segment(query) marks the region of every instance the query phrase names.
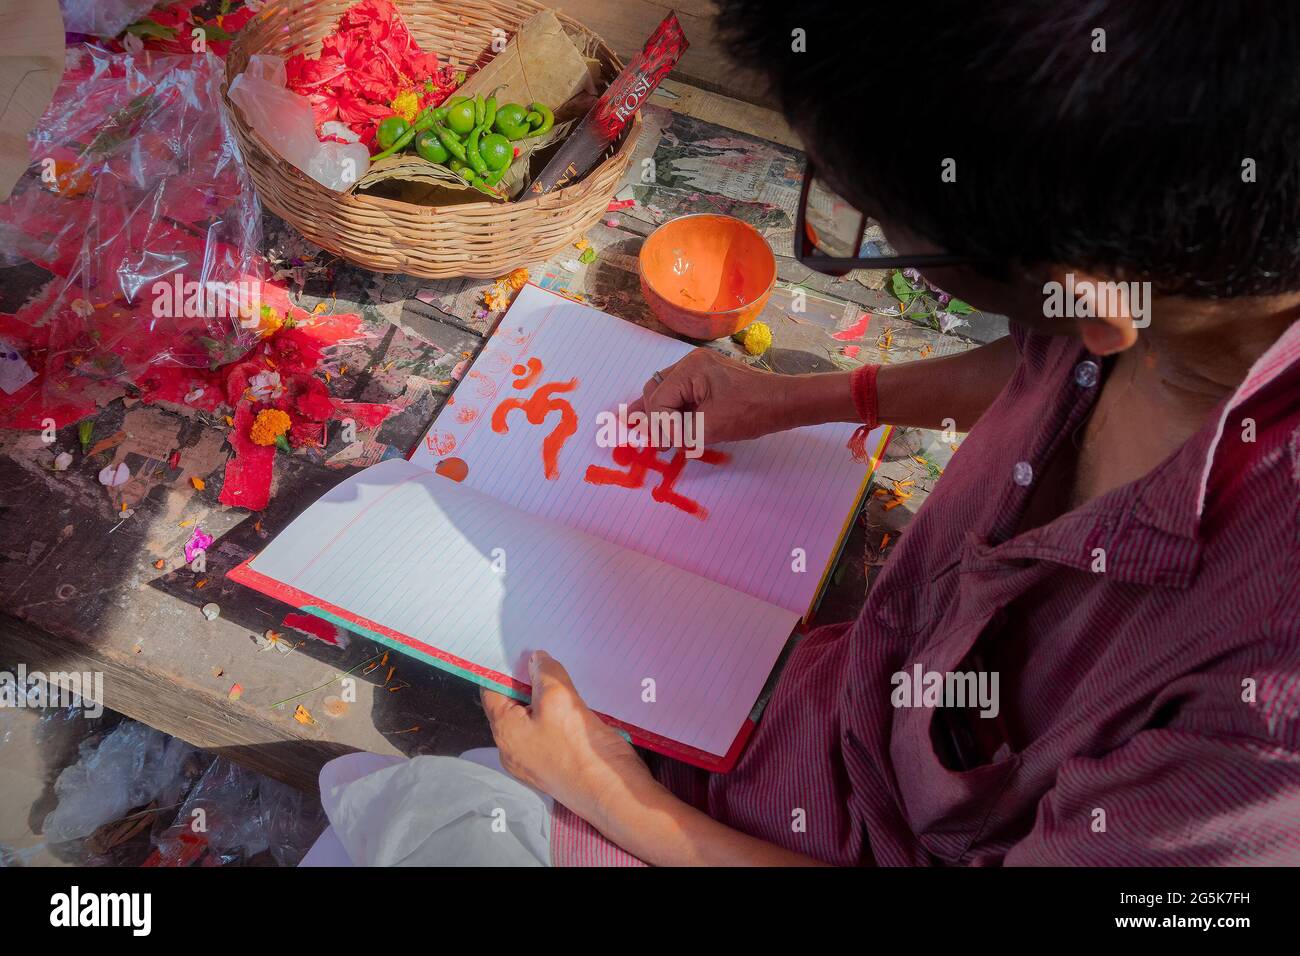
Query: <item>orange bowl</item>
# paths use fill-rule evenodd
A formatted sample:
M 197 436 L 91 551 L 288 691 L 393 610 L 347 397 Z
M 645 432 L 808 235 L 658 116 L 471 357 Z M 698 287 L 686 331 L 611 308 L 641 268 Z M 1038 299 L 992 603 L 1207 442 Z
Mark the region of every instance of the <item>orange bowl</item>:
M 754 227 L 734 217 L 710 214 L 696 214 L 675 218 L 656 229 L 645 241 L 639 253 L 639 274 L 643 295 L 658 318 L 676 332 L 695 339 L 710 340 L 731 335 L 749 325 L 763 310 L 772 292 L 776 277 L 776 259 L 768 243 Z

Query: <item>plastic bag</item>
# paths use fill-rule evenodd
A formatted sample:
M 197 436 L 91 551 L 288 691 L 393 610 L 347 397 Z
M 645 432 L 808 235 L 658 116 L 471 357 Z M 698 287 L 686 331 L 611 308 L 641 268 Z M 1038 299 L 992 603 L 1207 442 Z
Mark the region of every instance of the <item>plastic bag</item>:
M 82 864 L 96 862 L 78 841 L 53 844 L 40 832 L 40 822 L 50 808 L 47 802 L 54 769 L 64 768 L 77 761 L 83 743 L 99 741 L 108 735 L 120 718 L 110 711 L 97 712 L 83 701 L 62 706 L 0 706 L 0 808 L 0 867 L 23 866 L 47 866 L 65 862 Z M 32 816 L 39 806 L 42 810 L 39 817 Z
M 261 212 L 219 103 L 224 63 L 214 55 L 115 54 L 87 44 L 68 47 L 64 79 L 29 143 L 33 164 L 0 210 L 0 265 L 25 266 L 29 261 L 53 276 L 42 286 L 39 272 L 10 294 L 31 296 L 12 314 L 0 313 L 0 336 L 37 374 L 35 380 L 0 398 L 0 427 L 40 428 L 51 417 L 59 427 L 79 419 L 132 384 L 151 397 L 181 402 L 189 388 L 186 370 L 209 368 L 239 358 L 257 342 L 255 305 L 267 267 L 260 254 Z
M 42 832 L 49 842 L 58 843 L 87 837 L 103 824 L 120 818 L 131 809 L 156 801 L 161 805 L 176 801 L 185 782 L 184 767 L 194 748 L 180 740 L 133 721 L 124 721 L 98 742 L 82 741 L 77 762 L 65 768 L 56 779 L 54 789 L 58 804 L 45 818 Z
M 60 0 L 65 32 L 90 35 L 108 38 L 115 37 L 131 24 L 141 20 L 153 7 L 157 0 Z
M 316 136 L 314 115 L 307 99 L 287 89 L 285 65 L 277 56 L 256 55 L 251 58 L 245 71 L 235 78 L 229 89 L 229 97 L 243 113 L 250 126 L 284 159 L 329 189 L 342 192 L 365 174 L 369 167 L 369 150 L 360 143 L 323 142 Z
M 279 782 L 254 773 L 222 757 L 217 757 L 188 795 L 171 826 L 154 836 L 155 851 L 144 864 L 150 866 L 218 865 L 244 862 L 267 850 L 279 865 L 295 866 L 327 824 L 318 800 Z

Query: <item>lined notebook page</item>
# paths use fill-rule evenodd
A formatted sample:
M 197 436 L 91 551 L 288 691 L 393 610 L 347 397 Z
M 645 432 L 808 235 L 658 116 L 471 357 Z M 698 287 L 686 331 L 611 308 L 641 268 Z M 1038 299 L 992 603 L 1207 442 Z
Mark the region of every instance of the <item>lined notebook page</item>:
M 428 467 L 467 468 L 463 483 L 507 504 L 637 551 L 801 614 L 808 609 L 844 524 L 868 474 L 868 466 L 854 459 L 846 448 L 855 426 L 832 424 L 789 431 L 746 442 L 707 446 L 730 457 L 722 464 L 690 459 L 672 489 L 708 512 L 704 519 L 650 496 L 662 477 L 650 470 L 639 489 L 593 484 L 585 480 L 589 465 L 623 471 L 600 444 L 597 414 L 639 397 L 646 379 L 691 351 L 691 346 L 530 285 L 522 291 L 411 459 Z M 529 400 L 540 386 L 577 380 L 572 390 L 551 393 L 550 398 L 569 402 L 578 422 L 556 457 L 556 477 L 545 478 L 543 441 L 562 421 L 560 410 L 539 411 L 540 424 L 531 424 L 526 410 L 508 411 L 505 435 L 492 429 L 492 416 L 504 400 Z M 867 451 L 874 455 L 886 430 L 879 429 L 866 440 Z M 530 358 L 541 362 L 537 375 L 525 365 Z M 514 388 L 515 381 L 531 377 L 525 388 Z M 702 433 L 708 444 L 708 419 Z
M 797 615 L 645 556 L 517 510 L 407 462 L 391 459 L 360 472 L 338 485 L 291 523 L 249 566 L 257 572 L 476 665 L 528 684 L 527 662 L 532 650 L 543 649 L 565 665 L 586 702 L 599 712 L 716 755 L 723 756 L 741 728 L 796 622 Z M 643 701 L 646 680 L 653 680 L 654 702 Z

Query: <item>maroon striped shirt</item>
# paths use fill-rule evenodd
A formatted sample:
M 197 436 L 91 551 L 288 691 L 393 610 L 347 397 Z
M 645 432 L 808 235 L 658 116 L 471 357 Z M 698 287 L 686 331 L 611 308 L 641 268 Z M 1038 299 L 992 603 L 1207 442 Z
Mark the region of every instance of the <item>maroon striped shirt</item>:
M 1074 864 L 1133 865 L 1300 863 L 1300 329 L 1298 322 L 1260 360 L 1211 421 L 1154 471 L 1040 527 L 1017 534 L 1022 512 L 1053 451 L 1088 418 L 1106 371 L 1075 339 L 1014 331 L 1022 359 L 1010 383 L 971 432 L 895 549 L 856 621 L 815 630 L 793 653 L 753 740 L 732 773 L 714 776 L 668 761 L 659 775 L 675 792 L 721 821 L 764 840 L 837 864 L 926 865 Z M 922 672 L 998 671 L 1001 719 L 981 719 L 974 709 L 892 706 L 893 677 L 919 666 Z M 557 863 L 636 863 L 576 817 L 557 806 L 552 853 Z

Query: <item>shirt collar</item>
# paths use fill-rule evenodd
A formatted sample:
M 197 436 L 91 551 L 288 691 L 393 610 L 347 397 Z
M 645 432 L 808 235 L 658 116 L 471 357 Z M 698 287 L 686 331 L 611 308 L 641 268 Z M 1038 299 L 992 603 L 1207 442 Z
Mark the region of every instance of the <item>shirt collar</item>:
M 1218 419 L 1217 426 L 1204 457 L 1198 486 L 1195 490 L 1196 509 L 1195 516 L 1198 522 L 1204 513 L 1210 479 L 1217 453 L 1230 417 L 1233 412 L 1270 383 L 1288 373 L 1293 373 L 1300 358 L 1300 321 L 1292 323 L 1287 330 L 1254 364 L 1241 384 L 1225 405 Z
M 1175 537 L 1197 539 L 1203 519 L 1211 476 L 1232 415 L 1267 386 L 1287 375 L 1300 374 L 1300 321 L 1297 321 L 1254 363 L 1240 385 L 1221 406 L 1213 427 L 1207 425 L 1192 435 L 1180 450 L 1151 473 L 1134 483 L 1131 514 L 1133 521 Z
M 1214 427 L 1207 426 L 1197 431 L 1176 453 L 1143 478 L 1099 497 L 1079 510 L 1001 544 L 980 543 L 974 550 L 983 558 L 1004 561 L 1030 557 L 1049 560 L 1083 570 L 1096 568 L 1097 555 L 1104 554 L 1106 573 L 1116 579 L 1139 584 L 1185 587 L 1194 580 L 1201 556 L 1200 532 L 1210 475 L 1231 414 L 1261 390 L 1284 375 L 1300 373 L 1300 322 L 1296 322 L 1263 354 L 1222 407 Z M 1074 359 L 1065 367 L 1071 370 L 1089 354 L 1080 347 Z

